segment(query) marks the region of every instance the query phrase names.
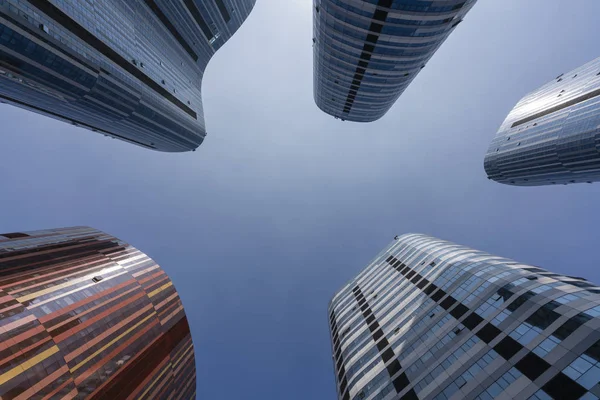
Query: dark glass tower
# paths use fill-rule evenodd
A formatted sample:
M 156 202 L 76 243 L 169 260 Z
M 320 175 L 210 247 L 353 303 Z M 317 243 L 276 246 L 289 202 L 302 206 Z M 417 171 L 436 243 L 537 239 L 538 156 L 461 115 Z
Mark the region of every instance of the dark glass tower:
M 201 95 L 201 84 L 204 71 L 211 57 L 238 29 L 251 11 L 256 0 L 98 0 L 94 1 L 70 0 L 0 0 L 0 101 L 15 105 L 147 148 L 161 151 L 178 152 L 193 150 L 201 144 L 206 134 Z
M 395 239 L 355 278 L 343 287 L 333 298 L 329 306 L 329 315 L 338 398 L 345 400 L 449 399 L 454 400 L 528 399 L 539 400 L 564 399 L 600 399 L 600 288 L 582 278 L 564 276 L 420 234 L 408 234 Z
M 359 122 L 370 122 L 379 119 L 386 113 L 476 2 L 474 0 L 314 0 L 314 96 L 317 106 L 326 113 L 340 119 Z
M 484 161 L 485 169 L 489 178 L 501 183 L 522 186 L 531 186 L 591 182 L 600 180 L 600 57 L 572 71 L 560 75 L 545 85 L 523 97 L 508 115 L 491 144 Z
M 102 232 L 86 227 L 76 227 L 30 232 L 0 234 L 0 398 L 4 400 L 31 399 L 196 399 L 196 382 L 194 349 L 186 316 L 179 296 L 168 276 L 154 261 L 135 248 Z

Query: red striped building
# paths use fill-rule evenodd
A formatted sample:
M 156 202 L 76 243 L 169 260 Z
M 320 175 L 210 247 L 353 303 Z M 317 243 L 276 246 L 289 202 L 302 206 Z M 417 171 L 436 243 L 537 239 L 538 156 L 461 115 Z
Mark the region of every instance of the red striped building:
M 0 234 L 0 399 L 155 399 L 194 399 L 196 391 L 195 360 L 190 330 L 180 298 L 168 276 L 153 260 L 135 248 L 109 235 L 86 226 L 41 231 Z

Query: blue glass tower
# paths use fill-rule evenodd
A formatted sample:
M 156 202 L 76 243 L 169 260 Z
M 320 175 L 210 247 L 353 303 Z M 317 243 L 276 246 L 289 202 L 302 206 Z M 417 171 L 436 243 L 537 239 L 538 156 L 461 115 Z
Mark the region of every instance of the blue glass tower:
M 314 98 L 318 107 L 326 113 L 340 119 L 359 122 L 370 122 L 379 119 L 386 113 L 476 2 L 476 0 L 314 0 Z
M 339 400 L 477 400 L 510 399 L 536 400 L 569 399 L 599 400 L 600 396 L 600 287 L 582 278 L 565 276 L 424 235 L 409 234 L 398 237 L 373 259 L 365 269 L 335 294 L 329 306 L 329 319 L 338 396 Z
M 522 98 L 505 119 L 489 148 L 484 163 L 485 169 L 489 178 L 501 183 L 522 186 L 530 186 L 592 182 L 600 180 L 600 57 L 572 71 L 559 75 L 553 80 Z
M 204 71 L 211 57 L 238 29 L 250 13 L 256 0 L 96 0 L 92 1 L 70 0 L 0 0 L 0 101 L 21 107 L 150 149 L 171 152 L 192 151 L 201 144 L 206 134 L 201 95 L 201 84 Z

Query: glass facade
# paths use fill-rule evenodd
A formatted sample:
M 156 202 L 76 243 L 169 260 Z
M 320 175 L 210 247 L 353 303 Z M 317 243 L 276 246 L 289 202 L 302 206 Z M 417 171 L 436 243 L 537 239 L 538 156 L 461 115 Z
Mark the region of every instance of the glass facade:
M 489 179 L 506 184 L 522 186 L 530 186 L 592 182 L 600 180 L 600 57 L 570 72 L 561 74 L 545 85 L 523 97 L 505 119 L 489 148 L 485 158 L 484 165 Z
M 314 26 L 313 46 L 314 50 L 314 98 L 318 107 L 326 113 L 340 119 L 359 122 L 370 122 L 379 119 L 386 113 L 476 2 L 476 0 L 314 0 L 313 14 Z
M 564 276 L 420 234 L 408 234 L 396 238 L 354 279 L 336 293 L 329 305 L 329 314 L 335 375 L 339 400 L 458 399 L 600 399 L 600 288 L 582 278 Z
M 201 95 L 201 84 L 204 71 L 212 55 L 233 35 L 250 13 L 256 0 L 133 0 L 125 2 L 120 0 L 0 0 L 0 101 L 41 113 L 102 134 L 158 151 L 179 152 L 193 150 L 201 144 L 206 134 Z
M 196 393 L 195 357 L 190 331 L 181 301 L 170 279 L 154 261 L 135 248 L 102 232 L 86 227 L 76 227 L 41 231 L 0 234 L 0 398 L 4 400 L 15 399 L 136 399 L 164 398 L 195 399 Z

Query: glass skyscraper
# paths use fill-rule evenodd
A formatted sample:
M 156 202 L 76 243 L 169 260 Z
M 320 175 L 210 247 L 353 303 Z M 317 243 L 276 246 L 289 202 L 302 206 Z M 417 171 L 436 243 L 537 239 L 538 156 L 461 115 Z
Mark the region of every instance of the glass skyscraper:
M 249 14 L 256 0 L 0 0 L 0 101 L 31 110 L 115 138 L 157 151 L 178 152 L 194 150 L 202 143 L 206 134 L 201 95 L 203 73 L 211 57 L 237 30 Z
M 505 119 L 489 148 L 484 163 L 488 178 L 501 183 L 522 186 L 529 186 L 591 182 L 600 180 L 600 57 L 572 71 L 558 75 L 556 78 L 522 98 Z
M 538 400 L 561 399 L 600 399 L 600 288 L 582 278 L 565 276 L 420 234 L 408 234 L 396 238 L 354 279 L 344 286 L 333 298 L 329 306 L 329 319 L 332 341 L 334 367 L 339 399 L 348 400 L 447 399 L 529 399 Z
M 0 396 L 1 400 L 24 399 L 177 399 L 194 400 L 196 395 L 195 358 L 191 335 L 182 304 L 173 284 L 163 270 L 151 259 L 135 248 L 102 232 L 86 227 L 76 227 L 30 232 L 15 232 L 0 235 Z
M 314 0 L 313 14 L 314 18 L 314 98 L 317 105 L 324 112 L 340 119 L 359 122 L 370 122 L 381 118 L 390 108 L 472 7 L 477 0 Z

